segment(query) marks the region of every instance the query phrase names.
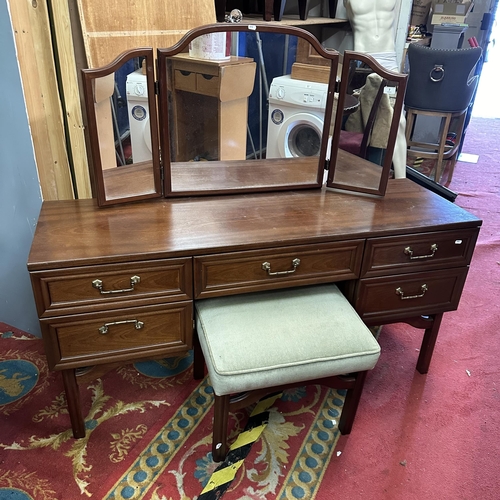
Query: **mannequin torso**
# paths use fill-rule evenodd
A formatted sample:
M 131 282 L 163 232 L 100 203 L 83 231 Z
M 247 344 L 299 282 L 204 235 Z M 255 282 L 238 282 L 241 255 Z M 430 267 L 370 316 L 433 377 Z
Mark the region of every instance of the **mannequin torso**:
M 374 53 L 395 52 L 394 35 L 394 27 L 395 11 L 397 0 L 344 0 L 344 4 L 350 21 L 354 36 L 354 50 L 362 52 Z
M 395 50 L 395 33 L 394 28 L 396 13 L 396 9 L 399 5 L 399 0 L 343 0 L 354 36 L 354 51 L 369 53 L 384 67 L 390 71 L 399 71 Z M 406 140 L 405 136 L 406 122 L 402 113 L 400 120 L 393 158 L 394 173 L 396 178 L 406 177 Z

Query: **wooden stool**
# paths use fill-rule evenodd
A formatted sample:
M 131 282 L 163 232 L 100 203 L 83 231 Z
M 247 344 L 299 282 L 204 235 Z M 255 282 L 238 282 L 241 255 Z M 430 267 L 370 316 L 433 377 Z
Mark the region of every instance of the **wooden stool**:
M 444 170 L 443 163 L 446 160 L 450 160 L 449 169 L 446 183 L 448 186 L 452 179 L 460 145 L 462 138 L 467 110 L 459 113 L 419 110 L 408 107 L 406 109 L 406 127 L 407 155 L 409 159 L 421 158 L 434 159 L 436 163 L 434 174 L 434 181 L 440 183 L 441 177 Z M 425 116 L 430 116 L 439 118 L 441 122 L 437 143 L 429 143 L 413 140 L 413 133 L 416 119 L 418 115 Z M 450 132 L 455 132 L 455 139 L 452 144 L 447 144 L 447 139 Z M 452 123 L 455 124 L 452 130 Z
M 407 51 L 410 72 L 404 101 L 406 112 L 406 126 L 407 154 L 410 158 L 418 157 L 436 159 L 434 180 L 439 183 L 442 171 L 443 160 L 450 159 L 451 163 L 447 183 L 451 182 L 456 159 L 463 136 L 464 124 L 468 110 L 478 83 L 478 75 L 471 76 L 482 54 L 482 49 L 478 47 L 462 49 L 440 49 L 422 46 L 418 44 L 410 44 Z M 420 115 L 439 118 L 440 122 L 438 137 L 419 141 L 414 139 L 416 117 Z M 447 139 L 451 131 L 455 133 L 455 141 L 447 144 Z
M 300 385 L 317 384 L 348 390 L 339 423 L 340 432 L 347 435 L 351 430 L 367 372 L 375 366 L 380 354 L 380 347 L 370 331 L 334 284 L 314 286 L 205 299 L 196 301 L 196 329 L 194 357 L 194 378 L 203 378 L 205 361 L 215 398 L 212 451 L 214 462 L 223 460 L 227 451 L 227 427 L 229 413 L 248 406 L 265 395 Z

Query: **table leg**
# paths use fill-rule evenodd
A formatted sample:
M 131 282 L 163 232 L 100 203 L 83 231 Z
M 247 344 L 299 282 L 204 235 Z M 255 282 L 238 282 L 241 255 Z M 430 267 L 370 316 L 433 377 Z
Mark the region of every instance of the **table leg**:
M 428 372 L 433 353 L 440 327 L 443 315 L 443 313 L 439 313 L 434 315 L 422 316 L 402 319 L 398 321 L 385 321 L 382 319 L 365 321 L 366 326 L 382 325 L 400 322 L 405 323 L 419 329 L 425 329 L 416 368 L 419 373 L 424 374 Z
M 425 329 L 424 335 L 416 368 L 422 374 L 426 374 L 428 371 L 433 352 L 442 320 L 443 312 L 435 315 L 430 318 L 431 323 L 429 327 Z
M 62 374 L 66 397 L 69 414 L 74 438 L 76 439 L 85 437 L 85 424 L 81 409 L 80 394 L 78 384 L 76 380 L 76 373 L 74 369 L 70 369 L 68 370 L 63 370 Z

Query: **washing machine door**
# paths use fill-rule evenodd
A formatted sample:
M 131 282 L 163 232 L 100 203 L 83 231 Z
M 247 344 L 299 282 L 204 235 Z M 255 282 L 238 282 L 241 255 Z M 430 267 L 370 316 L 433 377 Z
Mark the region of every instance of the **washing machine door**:
M 304 112 L 300 112 L 294 114 L 284 121 L 280 129 L 278 136 L 278 146 L 281 158 L 318 156 L 320 151 L 323 126 L 323 120 L 312 114 Z
M 150 161 L 152 158 L 152 154 L 151 133 L 149 115 L 149 107 L 141 105 L 134 105 L 130 111 L 130 135 L 131 141 L 133 162 L 137 163 L 145 161 Z

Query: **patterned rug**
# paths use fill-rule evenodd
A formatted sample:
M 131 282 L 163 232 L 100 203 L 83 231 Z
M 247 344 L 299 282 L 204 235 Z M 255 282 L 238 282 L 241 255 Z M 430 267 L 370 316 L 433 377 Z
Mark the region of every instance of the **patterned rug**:
M 416 158 L 418 159 L 409 159 L 408 165 L 412 167 L 424 175 L 428 177 L 433 181 L 435 176 L 436 161 L 431 159 Z M 443 167 L 441 175 L 440 183 L 446 187 L 450 186 L 449 173 L 450 161 L 446 159 L 443 163 Z
M 52 500 L 84 498 L 111 499 L 192 500 L 197 498 L 216 467 L 211 456 L 212 390 L 206 378 L 201 382 L 192 380 L 192 355 L 123 366 L 80 388 L 87 432 L 85 439 L 73 440 L 60 374 L 48 371 L 41 340 L 0 322 L 0 499 L 23 500 Z M 225 495 L 229 499 L 315 499 L 324 473 L 332 457 L 339 434 L 337 423 L 343 402 L 343 393 L 316 386 L 306 386 L 287 392 L 272 407 L 268 424 L 260 439 L 254 443 L 248 456 Z M 244 428 L 250 409 L 230 415 L 231 441 Z

